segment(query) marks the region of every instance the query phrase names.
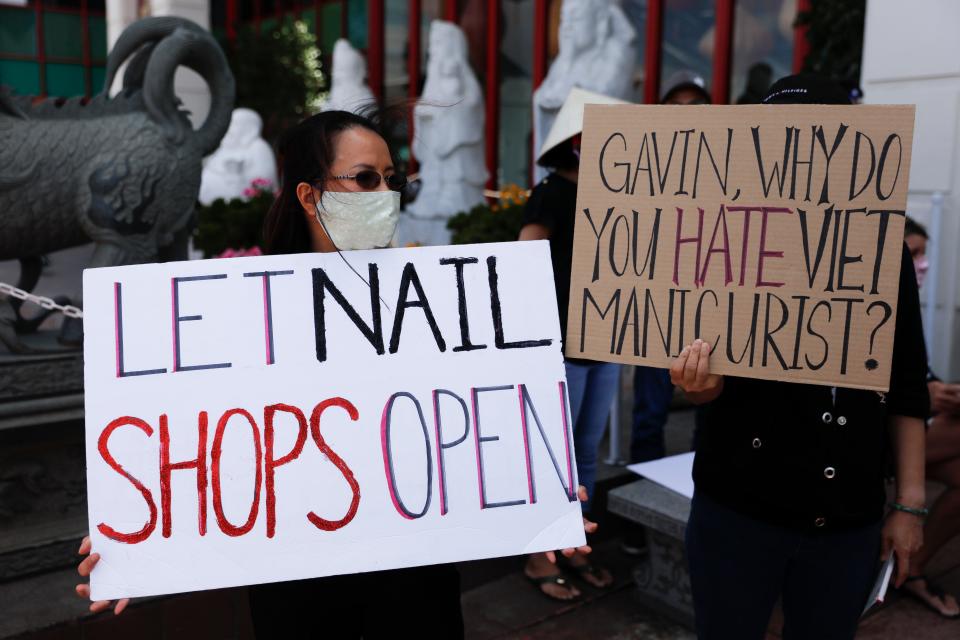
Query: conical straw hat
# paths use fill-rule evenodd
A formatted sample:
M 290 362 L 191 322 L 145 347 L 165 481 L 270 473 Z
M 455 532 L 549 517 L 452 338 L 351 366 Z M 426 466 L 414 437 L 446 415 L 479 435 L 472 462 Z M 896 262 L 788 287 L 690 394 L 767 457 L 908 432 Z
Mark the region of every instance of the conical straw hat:
M 566 140 L 582 132 L 583 126 L 584 105 L 589 104 L 629 104 L 628 102 L 601 94 L 576 87 L 572 88 L 560 110 L 538 154 L 538 160 L 544 156 L 550 150 Z

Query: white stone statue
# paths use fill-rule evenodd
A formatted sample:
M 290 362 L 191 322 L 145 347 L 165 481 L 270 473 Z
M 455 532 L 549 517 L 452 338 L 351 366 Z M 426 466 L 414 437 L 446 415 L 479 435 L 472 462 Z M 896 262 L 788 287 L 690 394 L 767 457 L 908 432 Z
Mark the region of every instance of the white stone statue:
M 333 50 L 331 78 L 331 87 L 326 101 L 322 106 L 322 111 L 340 110 L 354 112 L 360 112 L 365 107 L 376 101 L 372 91 L 366 83 L 367 75 L 367 66 L 364 57 L 345 39 L 338 39 Z
M 574 86 L 615 98 L 629 99 L 633 92 L 633 72 L 637 57 L 636 33 L 619 4 L 611 0 L 563 0 L 559 27 L 559 51 L 543 82 L 534 94 L 534 141 L 537 154 L 570 90 Z M 538 182 L 546 173 L 546 169 L 535 167 L 535 178 Z
M 427 75 L 423 92 L 414 110 L 414 126 L 413 151 L 420 164 L 420 189 L 414 202 L 408 207 L 401 223 L 397 244 L 419 243 L 425 245 L 449 244 L 450 235 L 445 223 L 451 216 L 483 202 L 483 189 L 487 179 L 484 154 L 484 104 L 480 86 L 469 64 L 467 42 L 463 31 L 453 23 L 436 20 L 431 23 L 429 41 Z
M 262 127 L 262 120 L 255 111 L 244 108 L 233 109 L 229 127 L 217 150 L 204 161 L 201 186 L 198 199 L 203 205 L 208 205 L 218 198 L 228 199 L 245 197 L 245 191 L 249 189 L 254 180 L 268 181 L 272 190 L 277 188 L 277 169 L 274 154 L 269 144 L 261 137 Z

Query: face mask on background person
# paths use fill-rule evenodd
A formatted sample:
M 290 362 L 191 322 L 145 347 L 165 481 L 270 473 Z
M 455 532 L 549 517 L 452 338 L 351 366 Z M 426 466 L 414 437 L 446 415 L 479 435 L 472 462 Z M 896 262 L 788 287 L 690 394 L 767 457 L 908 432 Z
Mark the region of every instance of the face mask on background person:
M 918 288 L 922 287 L 926 275 L 929 269 L 929 262 L 925 254 L 915 257 L 913 261 L 917 280 Z
M 401 194 L 396 191 L 376 191 L 334 192 L 328 191 L 323 193 L 321 200 L 316 206 L 315 214 L 317 220 L 322 226 L 337 249 L 345 250 L 372 249 L 386 247 L 392 239 L 399 220 Z

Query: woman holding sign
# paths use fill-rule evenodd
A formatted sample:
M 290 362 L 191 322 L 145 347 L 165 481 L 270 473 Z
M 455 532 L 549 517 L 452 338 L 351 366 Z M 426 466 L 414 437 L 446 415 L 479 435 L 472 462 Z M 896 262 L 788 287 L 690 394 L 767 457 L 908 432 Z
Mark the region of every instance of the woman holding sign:
M 910 573 L 910 555 L 920 547 L 925 509 L 924 464 L 924 420 L 929 409 L 925 356 L 916 279 L 910 255 L 904 251 L 901 267 L 889 393 L 715 375 L 710 371 L 711 344 L 698 340 L 684 348 L 671 367 L 671 378 L 695 404 L 707 403 L 693 470 L 695 489 L 686 540 L 698 636 L 703 640 L 716 638 L 763 639 L 776 601 L 782 598 L 785 638 L 820 640 L 852 638 L 878 572 L 878 559 L 896 555 L 895 583 L 900 586 Z M 842 88 L 810 76 L 795 76 L 776 82 L 764 102 L 770 104 L 849 104 Z M 896 489 L 889 514 L 884 518 L 886 456 L 891 443 L 895 457 Z
M 283 134 L 279 144 L 282 172 L 281 189 L 264 225 L 267 253 L 283 254 L 383 248 L 391 242 L 400 212 L 400 192 L 406 185 L 406 177 L 395 169 L 393 155 L 376 120 L 342 111 L 331 111 L 309 117 Z M 459 574 L 453 564 L 427 566 L 250 586 L 250 607 L 257 638 L 393 638 L 399 633 L 398 625 L 407 622 L 419 637 L 463 638 Z M 79 553 L 89 556 L 79 564 L 79 575 L 89 577 L 100 558 L 85 538 Z M 89 584 L 79 584 L 75 590 L 81 597 L 90 598 Z M 101 600 L 90 607 L 94 612 L 108 609 L 112 603 Z M 128 605 L 126 599 L 113 606 L 118 614 Z M 586 548 L 564 550 L 567 555 L 590 550 Z M 585 521 L 585 528 L 591 532 L 596 526 Z M 580 499 L 586 498 L 581 486 Z

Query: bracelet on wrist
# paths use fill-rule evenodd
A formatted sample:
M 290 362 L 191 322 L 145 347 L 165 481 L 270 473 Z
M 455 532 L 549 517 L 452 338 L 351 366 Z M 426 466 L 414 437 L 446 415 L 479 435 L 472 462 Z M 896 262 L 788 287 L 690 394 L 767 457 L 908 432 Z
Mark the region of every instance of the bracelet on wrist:
M 894 502 L 889 505 L 891 509 L 909 514 L 917 517 L 924 518 L 929 515 L 929 511 L 926 507 L 917 508 L 909 507 L 898 502 Z

